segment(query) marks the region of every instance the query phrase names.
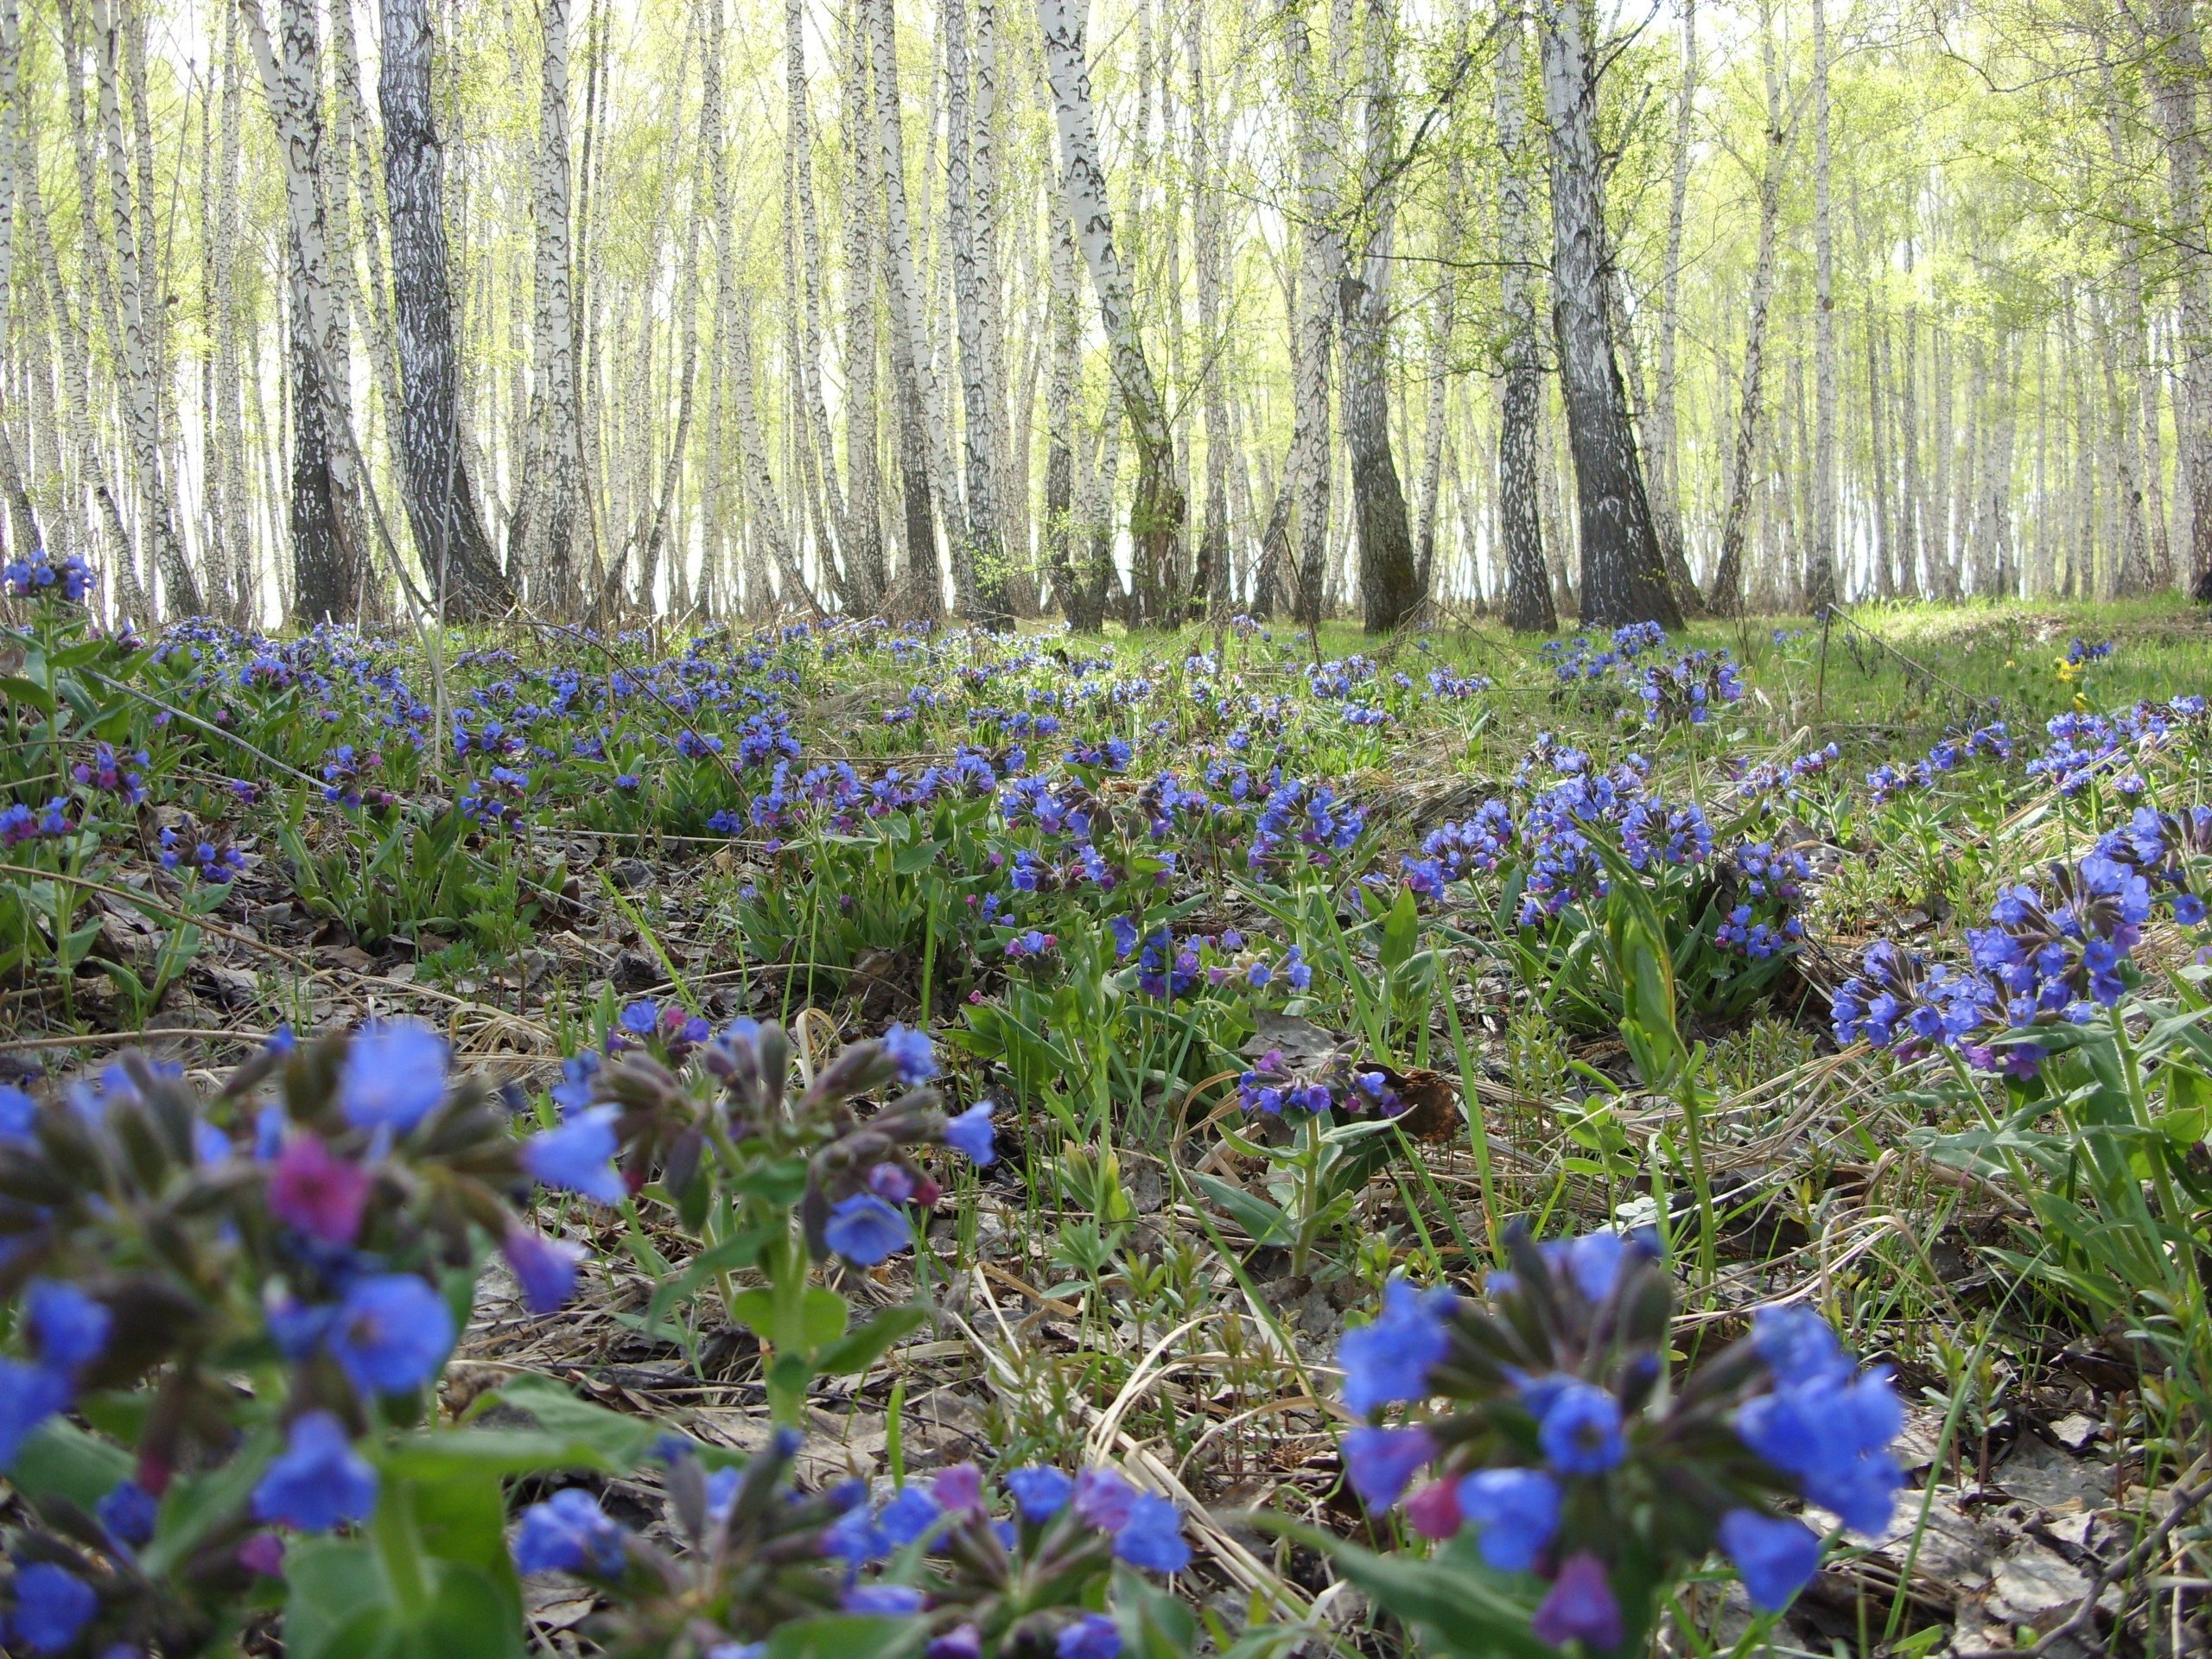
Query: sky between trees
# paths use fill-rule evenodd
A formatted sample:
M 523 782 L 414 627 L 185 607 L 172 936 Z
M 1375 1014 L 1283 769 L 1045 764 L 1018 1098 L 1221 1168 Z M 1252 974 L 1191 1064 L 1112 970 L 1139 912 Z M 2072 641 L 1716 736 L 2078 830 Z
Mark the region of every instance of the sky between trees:
M 243 622 L 528 612 L 556 619 L 893 611 L 1177 623 L 1211 610 L 1354 615 L 1376 628 L 1481 607 L 1528 627 L 1909 594 L 2112 594 L 2192 585 L 2212 563 L 2212 307 L 2203 206 L 2202 48 L 2192 0 L 1669 0 L 1618 9 L 1549 0 L 1503 13 L 1462 0 L 0 0 L 0 469 L 8 556 L 83 555 L 102 572 L 101 604 L 141 622 L 203 610 Z

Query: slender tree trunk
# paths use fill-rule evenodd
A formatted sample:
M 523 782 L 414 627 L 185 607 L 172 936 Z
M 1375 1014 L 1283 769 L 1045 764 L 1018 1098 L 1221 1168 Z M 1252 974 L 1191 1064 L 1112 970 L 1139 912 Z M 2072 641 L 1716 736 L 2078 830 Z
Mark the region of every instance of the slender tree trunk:
M 417 549 L 444 615 L 459 620 L 496 614 L 512 604 L 513 596 L 486 535 L 461 450 L 458 391 L 458 362 L 443 202 L 443 157 L 433 122 L 430 88 L 433 45 L 429 15 L 423 0 L 382 0 L 383 38 L 378 92 L 384 124 L 385 188 L 391 220 L 395 313 L 404 404 L 399 424 L 410 518 Z
M 1675 599 L 1687 615 L 1700 612 L 1704 602 L 1688 566 L 1680 499 L 1677 342 L 1681 317 L 1681 284 L 1687 192 L 1693 152 L 1693 130 L 1701 60 L 1697 43 L 1695 0 L 1681 0 L 1681 78 L 1676 96 L 1664 260 L 1662 274 L 1657 320 L 1658 365 L 1646 430 L 1651 452 L 1649 461 L 1650 511 Z
M 1812 94 L 1815 127 L 1814 234 L 1815 266 L 1815 416 L 1812 461 L 1814 503 L 1805 586 L 1808 609 L 1819 617 L 1838 600 L 1835 550 L 1837 499 L 1836 426 L 1837 372 L 1834 321 L 1828 39 L 1826 22 L 1826 0 L 1811 0 L 1814 59 Z
M 959 505 L 948 498 L 952 481 L 949 472 L 932 478 L 933 464 L 945 445 L 931 442 L 931 428 L 938 405 L 906 195 L 893 0 L 871 0 L 874 80 L 879 130 L 880 168 L 885 202 L 884 276 L 889 303 L 894 381 L 898 388 L 900 446 L 908 562 L 905 583 L 907 602 L 931 614 L 942 608 L 941 585 L 931 498 L 944 501 L 950 522 Z
M 1525 142 L 1524 23 L 1517 14 L 1507 13 L 1498 22 L 1495 116 L 1501 154 L 1498 215 L 1504 375 L 1502 387 L 1497 463 L 1501 543 L 1505 575 L 1504 620 L 1516 632 L 1551 632 L 1559 626 L 1546 560 L 1538 474 L 1538 428 L 1541 389 L 1533 276 L 1534 234 Z M 1671 359 L 1662 375 L 1671 398 Z
M 2164 141 L 2177 283 L 2177 489 L 2189 502 L 2190 545 L 2181 557 L 2184 580 L 2196 601 L 2212 605 L 2212 248 L 2208 248 L 2204 194 L 2205 141 L 2197 103 L 2208 73 L 2195 0 L 2158 0 L 2145 46 L 2152 99 Z
M 1789 150 L 1770 3 L 1761 5 L 1760 22 L 1767 118 L 1764 166 L 1759 181 L 1756 250 L 1748 310 L 1741 393 L 1722 523 L 1719 558 L 1707 601 L 1708 608 L 1723 616 L 1740 616 L 1744 607 L 1743 556 L 1755 468 L 1764 365 L 1767 317 L 1774 288 L 1783 173 Z
M 971 111 L 973 75 L 965 0 L 944 0 L 947 80 L 947 213 L 961 372 L 964 432 L 967 523 L 955 549 L 955 587 L 963 614 L 988 626 L 1005 627 L 1013 620 L 1007 600 L 1007 563 L 997 506 L 999 477 L 997 413 L 993 404 L 988 355 L 985 344 L 986 313 L 997 308 L 996 271 L 982 268 L 978 203 L 988 206 L 991 186 L 991 147 L 988 130 L 978 133 Z
M 1114 244 L 1112 219 L 1100 155 L 1085 59 L 1080 0 L 1038 0 L 1038 13 L 1059 140 L 1060 190 L 1093 284 L 1122 410 L 1129 421 L 1138 453 L 1138 476 L 1128 521 L 1137 569 L 1153 573 L 1156 589 L 1160 574 L 1178 570 L 1187 505 L 1177 480 L 1171 426 L 1138 330 L 1131 280 Z
M 1588 38 L 1583 0 L 1539 0 L 1543 76 L 1551 151 L 1554 325 L 1576 472 L 1581 547 L 1580 619 L 1586 625 L 1608 626 L 1649 620 L 1672 630 L 1681 624 L 1650 517 L 1625 393 L 1613 348 L 1605 286 L 1606 249 L 1599 202 L 1600 166 L 1596 132 L 1598 70 Z
M 845 312 L 843 350 L 848 518 L 843 546 L 846 605 L 856 613 L 873 614 L 883 606 L 886 578 L 880 527 L 877 391 L 878 335 L 876 285 L 878 281 L 874 205 L 880 198 L 869 65 L 874 37 L 867 22 L 867 0 L 849 0 L 844 12 L 845 62 L 842 120 L 847 165 L 843 206 Z
M 161 429 L 158 345 L 146 302 L 149 288 L 158 291 L 158 274 L 143 257 L 121 108 L 124 22 L 113 0 L 92 0 L 100 126 L 110 166 L 109 199 L 115 243 L 115 289 L 121 327 L 115 341 L 121 368 L 123 412 L 148 536 L 170 614 L 193 614 L 205 608 L 175 518 Z
M 1313 83 L 1311 41 L 1301 8 L 1291 7 L 1284 14 L 1303 217 L 1300 231 L 1300 264 L 1294 288 L 1294 416 L 1292 456 L 1283 489 L 1294 493 L 1297 531 L 1292 596 L 1295 620 L 1311 628 L 1322 615 L 1331 502 L 1331 358 L 1337 314 L 1332 300 L 1343 264 L 1341 239 L 1336 228 L 1341 141 L 1337 123 Z
M 280 41 L 271 40 L 257 0 L 242 0 L 241 6 L 283 149 L 289 226 L 288 271 L 292 447 L 289 522 L 293 550 L 293 597 L 304 623 L 353 614 L 366 573 L 353 535 L 353 470 L 344 434 L 351 418 L 348 340 L 335 296 L 321 184 L 326 175 L 321 108 L 320 40 L 313 0 L 283 0 Z
M 540 64 L 538 144 L 533 161 L 534 245 L 531 402 L 523 472 L 510 541 L 509 569 L 532 601 L 563 615 L 574 606 L 577 506 L 582 468 L 581 435 L 576 419 L 576 345 L 571 277 L 569 126 L 568 95 L 569 0 L 541 0 L 543 41 Z
M 22 45 L 17 0 L 0 0 L 0 371 L 16 362 L 10 340 L 15 253 L 15 217 L 22 124 L 19 99 Z M 13 556 L 34 556 L 43 550 L 43 543 L 22 470 L 8 442 L 3 424 L 0 424 L 0 446 L 5 446 L 6 486 L 14 531 Z M 12 398 L 4 372 L 0 372 L 0 415 Z
M 1231 446 L 1223 360 L 1227 352 L 1221 313 L 1224 283 L 1223 204 L 1213 154 L 1213 112 L 1205 72 L 1204 33 L 1205 9 L 1198 0 L 1190 0 L 1185 16 L 1185 54 L 1189 81 L 1190 172 L 1200 358 L 1198 372 L 1206 451 L 1204 513 L 1192 592 L 1217 622 L 1226 620 L 1232 599 L 1228 468 Z

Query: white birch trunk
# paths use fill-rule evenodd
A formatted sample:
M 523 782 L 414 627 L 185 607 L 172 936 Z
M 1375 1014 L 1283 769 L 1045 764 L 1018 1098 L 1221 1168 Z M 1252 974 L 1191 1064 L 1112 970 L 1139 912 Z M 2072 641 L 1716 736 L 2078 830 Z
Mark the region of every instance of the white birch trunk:
M 962 614 L 989 626 L 1004 626 L 1012 620 L 1007 597 L 1007 563 L 997 508 L 998 469 L 996 416 L 992 406 L 989 364 L 985 341 L 985 314 L 997 305 L 995 273 L 982 269 L 976 220 L 973 126 L 970 101 L 972 74 L 965 0 L 943 0 L 947 76 L 947 219 L 959 354 L 965 437 L 966 524 L 954 543 L 953 574 L 957 603 Z M 983 185 L 988 189 L 988 143 L 985 141 Z

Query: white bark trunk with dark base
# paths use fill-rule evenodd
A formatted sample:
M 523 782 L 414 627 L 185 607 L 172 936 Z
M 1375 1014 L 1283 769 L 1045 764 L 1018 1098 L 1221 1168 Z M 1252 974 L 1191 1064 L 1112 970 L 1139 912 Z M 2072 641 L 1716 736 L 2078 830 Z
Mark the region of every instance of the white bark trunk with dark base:
M 1116 247 L 1087 70 L 1079 0 L 1038 0 L 1038 13 L 1059 142 L 1060 194 L 1080 251 L 1091 276 L 1103 327 L 1109 341 L 1114 383 L 1136 443 L 1140 469 L 1130 511 L 1130 532 L 1139 570 L 1152 572 L 1156 589 L 1160 575 L 1178 569 L 1187 505 L 1176 478 L 1172 429 L 1138 330 L 1131 281 Z
M 1597 77 L 1580 0 L 1540 0 L 1541 55 L 1550 145 L 1554 230 L 1553 289 L 1554 327 L 1576 474 L 1581 548 L 1580 616 L 1585 625 L 1610 627 L 1645 620 L 1678 629 L 1682 618 L 1668 582 L 1648 505 L 1626 397 L 1614 353 L 1605 292 L 1605 242 L 1599 203 L 1599 159 L 1596 137 Z
M 1495 114 L 1501 157 L 1498 215 L 1504 366 L 1497 445 L 1499 531 L 1505 574 L 1504 621 L 1516 632 L 1552 632 L 1558 625 L 1544 550 L 1537 459 L 1541 390 L 1535 310 L 1531 289 L 1532 213 L 1526 168 L 1522 51 L 1524 24 L 1516 14 L 1499 21 Z
M 458 365 L 443 200 L 443 160 L 431 112 L 431 21 L 423 0 L 382 0 L 383 51 L 378 93 L 385 127 L 385 192 L 391 219 L 394 305 L 404 406 L 397 420 L 410 518 L 418 554 L 450 619 L 494 615 L 512 605 L 512 594 L 485 532 L 461 453 L 458 403 Z

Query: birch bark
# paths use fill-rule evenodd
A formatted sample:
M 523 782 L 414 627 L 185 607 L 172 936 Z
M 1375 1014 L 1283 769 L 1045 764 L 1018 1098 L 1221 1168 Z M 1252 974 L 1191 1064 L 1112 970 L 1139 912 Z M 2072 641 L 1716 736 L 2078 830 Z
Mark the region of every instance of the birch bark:
M 977 194 L 988 200 L 990 149 L 987 136 L 981 147 L 981 178 L 971 105 L 973 72 L 968 32 L 967 0 L 943 0 L 947 79 L 947 215 L 964 424 L 966 527 L 955 541 L 953 567 L 956 601 L 962 614 L 988 627 L 1004 628 L 1013 621 L 1007 598 L 1007 564 L 997 507 L 999 474 L 997 422 L 991 395 L 990 365 L 985 340 L 986 314 L 996 305 L 996 275 L 984 268 L 977 227 Z
M 1558 626 L 1546 562 L 1537 467 L 1538 424 L 1541 390 L 1535 310 L 1532 291 L 1533 236 L 1525 141 L 1523 44 L 1526 23 L 1517 13 L 1509 13 L 1500 18 L 1494 107 L 1500 152 L 1498 224 L 1504 368 L 1497 453 L 1499 529 L 1505 575 L 1504 620 L 1516 632 L 1552 632 Z
M 577 418 L 576 346 L 571 276 L 572 257 L 569 97 L 569 35 L 570 0 L 541 0 L 542 39 L 539 85 L 539 133 L 533 162 L 534 246 L 531 402 L 523 474 L 511 537 L 509 567 L 524 584 L 527 596 L 561 615 L 575 604 L 576 516 L 582 463 Z
M 111 0 L 92 0 L 99 122 L 110 166 L 109 202 L 114 237 L 115 288 L 120 327 L 115 343 L 121 366 L 123 413 L 148 537 L 168 613 L 190 615 L 205 608 L 198 583 L 190 566 L 173 507 L 168 466 L 162 450 L 156 344 L 145 303 L 147 287 L 157 279 L 142 259 L 139 227 L 121 111 L 124 22 Z
M 384 124 L 385 190 L 391 220 L 394 307 L 404 406 L 398 424 L 410 523 L 417 550 L 443 614 L 459 620 L 495 614 L 512 603 L 512 594 L 486 535 L 461 451 L 458 402 L 458 364 L 443 204 L 443 156 L 433 121 L 430 88 L 433 35 L 425 0 L 382 0 L 383 38 L 378 92 Z
M 849 609 L 866 615 L 881 609 L 886 583 L 880 525 L 877 390 L 878 338 L 874 204 L 878 199 L 869 66 L 872 35 L 866 25 L 867 0 L 849 0 L 844 12 L 845 62 L 842 118 L 847 166 L 843 202 L 845 421 L 847 451 L 848 530 L 844 547 L 844 597 Z
M 1829 71 L 1829 49 L 1825 0 L 1811 0 L 1813 45 L 1812 94 L 1815 124 L 1815 424 L 1813 455 L 1813 511 L 1805 579 L 1806 602 L 1813 616 L 1821 617 L 1839 597 L 1835 551 L 1837 507 L 1836 413 L 1838 385 L 1834 319 Z
M 1080 0 L 1038 0 L 1038 14 L 1059 143 L 1061 194 L 1096 294 L 1102 326 L 1109 341 L 1114 384 L 1137 448 L 1138 473 L 1128 524 L 1137 569 L 1153 573 L 1155 588 L 1162 574 L 1178 569 L 1187 505 L 1176 479 L 1172 432 L 1166 407 L 1143 350 L 1129 276 L 1116 251 L 1086 65 Z
M 1667 578 L 1648 505 L 1624 386 L 1614 352 L 1605 291 L 1605 238 L 1599 204 L 1600 164 L 1596 132 L 1598 66 L 1592 54 L 1583 0 L 1538 0 L 1542 68 L 1551 154 L 1554 327 L 1576 474 L 1581 555 L 1580 613 L 1585 625 L 1611 626 L 1645 620 L 1678 629 L 1682 619 Z

